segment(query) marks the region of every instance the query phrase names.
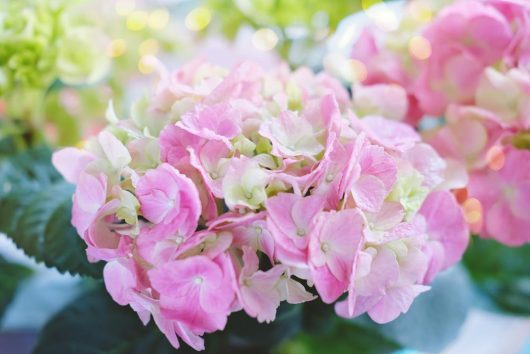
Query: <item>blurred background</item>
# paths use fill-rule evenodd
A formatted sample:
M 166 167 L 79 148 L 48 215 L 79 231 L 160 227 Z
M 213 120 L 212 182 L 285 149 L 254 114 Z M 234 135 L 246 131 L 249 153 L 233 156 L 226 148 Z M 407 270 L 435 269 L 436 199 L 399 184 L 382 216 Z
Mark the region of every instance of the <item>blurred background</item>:
M 376 26 L 386 31 L 396 31 L 404 11 L 410 11 L 419 22 L 431 20 L 432 12 L 446 0 L 418 1 L 417 7 L 403 1 L 355 0 L 104 0 L 2 0 L 0 4 L 0 151 L 5 139 L 9 139 L 9 146 L 21 147 L 48 144 L 55 147 L 83 145 L 83 138 L 95 134 L 106 125 L 105 115 L 110 106 L 119 118 L 134 114 L 134 103 L 148 93 L 157 76 L 156 68 L 149 59 L 155 55 L 172 70 L 193 59 L 203 58 L 216 64 L 230 67 L 243 60 L 255 60 L 267 68 L 284 60 L 292 67 L 307 66 L 314 70 L 325 70 L 342 80 L 348 86 L 363 79 L 367 71 L 360 62 L 349 58 L 352 46 L 364 26 Z M 91 281 L 49 269 L 27 257 L 0 233 L 0 354 L 30 353 L 39 331 L 50 318 L 84 290 L 92 286 Z M 456 337 L 442 354 L 530 354 L 530 317 L 501 314 L 480 298 L 475 301 Z M 282 346 L 281 353 L 303 354 L 315 352 L 309 340 L 295 340 Z M 7 172 L 0 168 L 0 183 Z M 401 350 L 400 354 L 412 354 L 418 352 Z

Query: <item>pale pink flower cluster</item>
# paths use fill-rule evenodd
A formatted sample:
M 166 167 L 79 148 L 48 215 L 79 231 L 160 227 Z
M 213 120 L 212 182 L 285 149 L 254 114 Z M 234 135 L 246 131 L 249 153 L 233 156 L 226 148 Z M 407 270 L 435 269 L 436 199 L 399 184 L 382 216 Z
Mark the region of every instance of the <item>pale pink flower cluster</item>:
M 366 29 L 353 48 L 352 57 L 365 64 L 367 72 L 366 80 L 358 87 L 354 88 L 354 100 L 357 104 L 357 113 L 392 111 L 389 117 L 417 125 L 423 116 L 444 117 L 442 126 L 424 131 L 424 137 L 453 168 L 453 174 L 463 167 L 469 174 L 469 185 L 461 194 L 467 220 L 474 231 L 485 237 L 492 237 L 508 245 L 515 246 L 530 242 L 530 215 L 527 211 L 530 204 L 530 85 L 530 2 L 523 0 L 460 0 L 434 13 L 432 20 L 423 23 L 413 20 L 416 9 L 407 9 L 401 26 L 397 32 L 388 34 L 381 31 Z M 417 0 L 410 6 L 427 6 L 429 2 Z
M 131 306 L 145 324 L 152 317 L 174 347 L 179 347 L 178 337 L 197 350 L 205 348 L 201 335 L 223 329 L 231 312 L 242 310 L 262 323 L 273 321 L 281 301 L 296 304 L 316 299 L 316 294 L 326 303 L 336 303 L 336 313 L 349 318 L 365 313 L 378 323 L 389 322 L 408 310 L 415 296 L 425 291 L 435 275 L 458 261 L 468 243 L 468 228 L 455 197 L 448 191 L 446 162 L 407 125 L 375 115 L 359 120 L 351 110 L 351 98 L 339 82 L 323 74 L 316 75 L 304 68 L 291 72 L 284 66 L 269 71 L 246 61 L 230 71 L 202 62 L 194 62 L 171 74 L 159 66 L 161 78 L 152 95 L 134 105 L 130 119 L 118 120 L 110 107 L 108 128 L 89 141 L 84 149 L 67 148 L 54 154 L 54 163 L 67 180 L 77 185 L 73 202 L 73 223 L 86 243 L 90 261 L 105 260 L 104 278 L 107 289 L 117 303 Z

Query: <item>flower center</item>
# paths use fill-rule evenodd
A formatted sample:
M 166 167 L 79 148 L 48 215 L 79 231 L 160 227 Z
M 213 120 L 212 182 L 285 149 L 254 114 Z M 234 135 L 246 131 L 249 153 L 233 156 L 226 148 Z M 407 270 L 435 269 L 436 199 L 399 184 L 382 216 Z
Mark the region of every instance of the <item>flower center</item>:
M 261 235 L 263 231 L 262 227 L 258 226 L 255 227 L 255 232 L 257 235 Z
M 321 242 L 321 248 L 322 252 L 326 253 L 328 252 L 330 248 L 328 243 L 327 242 L 323 242 L 322 244 Z
M 197 285 L 201 285 L 204 281 L 202 277 L 198 276 L 196 278 L 195 276 L 194 283 Z
M 306 235 L 306 231 L 303 229 L 299 228 L 298 230 L 297 228 L 296 234 L 301 237 L 305 236 Z
M 210 175 L 210 177 L 215 180 L 219 178 L 219 177 L 218 173 L 214 171 L 215 172 L 211 172 Z
M 327 174 L 326 178 L 325 179 L 325 180 L 327 183 L 331 183 L 333 181 L 334 177 L 334 175 L 332 174 Z
M 174 240 L 174 241 L 176 244 L 180 244 L 184 241 L 184 237 L 179 235 L 180 236 L 176 236 Z

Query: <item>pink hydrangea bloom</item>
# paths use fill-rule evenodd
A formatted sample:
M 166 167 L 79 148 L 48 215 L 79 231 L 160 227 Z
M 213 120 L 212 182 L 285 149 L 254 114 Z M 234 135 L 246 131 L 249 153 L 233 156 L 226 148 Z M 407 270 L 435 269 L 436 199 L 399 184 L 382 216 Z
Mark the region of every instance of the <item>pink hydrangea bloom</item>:
M 242 63 L 230 71 L 197 61 L 172 74 L 156 62 L 161 78 L 152 96 L 136 104 L 130 120 L 113 117 L 110 129 L 89 140 L 84 150 L 66 149 L 55 154 L 54 162 L 68 181 L 76 184 L 72 222 L 86 243 L 90 261 L 105 260 L 104 279 L 108 291 L 117 304 L 131 306 L 145 325 L 151 318 L 176 349 L 182 340 L 197 350 L 205 349 L 202 335 L 224 329 L 231 313 L 241 311 L 261 322 L 273 322 L 281 302 L 296 304 L 316 299 L 308 289 L 314 287 L 322 302 L 333 303 L 346 294 L 348 299 L 335 305 L 339 315 L 349 317 L 367 313 L 377 322 L 388 322 L 409 309 L 415 297 L 427 289 L 427 284 L 439 272 L 458 261 L 467 243 L 468 230 L 460 207 L 447 189 L 448 164 L 427 144 L 413 128 L 401 122 L 406 108 L 404 92 L 394 86 L 385 88 L 402 101 L 394 105 L 384 102 L 361 119 L 354 114 L 355 104 L 339 81 L 324 74 L 315 75 L 305 67 L 291 73 L 286 66 L 267 71 L 252 63 Z
M 426 230 L 429 241 L 424 247 L 424 252 L 430 255 L 429 265 L 425 277 L 425 281 L 430 282 L 438 272 L 446 269 L 461 259 L 464 252 L 467 247 L 469 238 L 467 225 L 463 215 L 459 210 L 457 202 L 452 194 L 445 191 L 437 191 L 429 194 L 419 211 L 419 217 L 424 217 Z
M 526 242 L 522 236 L 511 237 L 517 232 L 512 227 L 519 219 L 510 224 L 513 208 L 507 203 L 497 203 L 495 214 L 490 211 L 492 203 L 488 196 L 490 191 L 498 190 L 496 179 L 503 180 L 503 166 L 506 159 L 505 152 L 520 149 L 528 150 L 528 130 L 530 126 L 530 39 L 530 6 L 527 1 L 511 0 L 470 0 L 428 5 L 433 12 L 432 19 L 418 19 L 412 8 L 404 10 L 402 22 L 397 30 L 389 33 L 366 27 L 353 47 L 351 57 L 364 63 L 367 78 L 353 87 L 353 93 L 358 92 L 361 98 L 353 101 L 354 112 L 363 118 L 360 122 L 367 136 L 388 148 L 393 147 L 401 151 L 407 150 L 417 142 L 395 140 L 416 134 L 410 127 L 410 134 L 392 134 L 395 129 L 405 132 L 403 127 L 393 127 L 378 115 L 385 115 L 389 107 L 396 107 L 395 111 L 403 112 L 403 94 L 389 94 L 378 101 L 374 99 L 375 92 L 387 90 L 390 85 L 399 84 L 406 92 L 408 111 L 401 120 L 421 129 L 423 137 L 445 161 L 436 163 L 436 172 L 427 164 L 435 161 L 426 157 L 430 154 L 426 150 L 411 158 L 433 172 L 422 171 L 431 183 L 438 184 L 432 177 L 444 180 L 444 187 L 461 188 L 462 202 L 467 211 L 466 218 L 475 233 L 485 237 L 491 237 L 509 245 L 518 245 Z M 515 188 L 517 193 L 524 193 L 522 186 Z
M 357 252 L 362 244 L 363 238 L 362 232 L 363 228 L 363 222 L 361 214 L 357 209 L 347 209 L 337 212 L 325 212 L 320 214 L 316 226 L 312 232 L 310 237 L 309 250 L 309 262 L 312 276 L 316 288 L 324 302 L 328 303 L 332 303 L 345 292 L 348 287 L 354 262 L 357 256 Z
M 229 277 L 233 276 L 229 269 L 228 260 L 223 256 L 213 260 L 203 256 L 194 256 L 185 259 L 168 262 L 157 268 L 149 271 L 149 278 L 153 287 L 160 295 L 160 303 L 161 311 L 167 318 L 178 321 L 184 324 L 197 334 L 201 334 L 205 332 L 210 332 L 224 328 L 235 294 L 232 286 L 233 280 Z
M 439 15 L 425 31 L 423 36 L 431 42 L 432 53 L 424 68 L 421 72 L 418 81 L 419 87 L 416 92 L 421 106 L 427 114 L 438 115 L 442 114 L 449 101 L 466 104 L 473 101 L 475 91 L 482 73 L 485 68 L 502 58 L 510 43 L 512 34 L 509 22 L 493 7 L 480 1 L 461 1 L 441 11 Z
M 275 256 L 285 264 L 290 265 L 303 265 L 307 264 L 307 253 L 310 239 L 309 234 L 315 227 L 316 221 L 316 217 L 323 208 L 323 200 L 320 196 L 301 197 L 294 194 L 282 193 L 267 200 L 266 205 L 268 212 L 267 224 L 270 231 L 271 231 L 276 243 Z
M 162 238 L 170 236 L 176 233 L 180 235 L 187 236 L 191 234 L 196 228 L 200 212 L 200 203 L 198 193 L 196 187 L 190 179 L 179 172 L 168 164 L 162 164 L 157 169 L 148 171 L 144 176 L 139 179 L 136 186 L 136 192 L 140 205 L 140 209 L 143 216 L 153 224 L 154 233 L 158 234 L 158 237 Z
M 527 212 L 530 205 L 530 151 L 508 148 L 505 152 L 505 163 L 499 171 L 489 169 L 472 173 L 470 177 L 469 194 L 481 201 L 485 223 L 485 236 L 493 237 L 510 246 L 517 246 L 530 242 L 530 237 L 528 231 L 530 224 L 530 217 Z

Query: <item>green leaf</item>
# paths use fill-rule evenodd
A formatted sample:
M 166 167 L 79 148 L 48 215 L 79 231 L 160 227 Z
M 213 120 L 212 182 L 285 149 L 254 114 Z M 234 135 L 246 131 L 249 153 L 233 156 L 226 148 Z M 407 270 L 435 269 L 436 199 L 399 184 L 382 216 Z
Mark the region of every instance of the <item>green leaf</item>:
M 456 267 L 439 275 L 434 282 L 431 290 L 418 296 L 407 313 L 402 315 L 388 324 L 380 325 L 373 322 L 366 315 L 351 320 L 341 319 L 334 314 L 333 306 L 323 304 L 318 301 L 304 305 L 304 333 L 298 336 L 294 340 L 284 343 L 279 350 L 281 354 L 307 354 L 327 352 L 339 353 L 388 353 L 402 347 L 429 352 L 439 352 L 455 339 L 465 320 L 472 298 L 472 286 L 463 268 Z
M 304 332 L 299 335 L 293 340 L 283 343 L 277 350 L 277 354 L 319 354 L 323 353 L 344 354 L 384 354 L 391 353 L 401 347 L 397 344 L 392 342 L 377 333 L 357 324 L 341 320 L 339 322 L 332 332 L 321 335 Z
M 0 115 L 0 156 L 5 155 L 11 154 L 15 154 L 20 147 L 25 146 L 25 143 L 23 139 L 24 128 L 20 121 L 12 121 L 6 119 L 2 120 Z
M 369 328 L 363 323 L 359 323 L 338 317 L 335 313 L 333 305 L 325 304 L 318 300 L 303 304 L 303 332 L 299 333 L 296 337 L 281 344 L 276 351 L 277 354 L 318 354 L 322 353 L 351 354 L 381 354 L 390 353 L 401 347 L 396 343 L 390 339 L 385 337 L 376 330 Z
M 11 263 L 0 256 L 0 320 L 14 296 L 21 281 L 28 277 L 33 273 L 30 269 L 22 265 Z
M 67 272 L 95 277 L 101 277 L 101 265 L 96 265 L 89 263 L 84 250 L 86 246 L 70 223 L 73 186 L 63 181 L 46 186 L 43 190 L 33 193 L 25 191 L 19 191 L 9 194 L 0 201 L 0 231 L 5 233 L 29 256 L 34 257 L 36 261 L 44 262 L 47 266 L 56 268 L 62 272 Z
M 67 272 L 95 277 L 101 277 L 101 265 L 90 264 L 87 259 L 85 251 L 85 245 L 71 224 L 71 213 L 73 186 L 65 182 L 53 166 L 51 162 L 52 150 L 46 146 L 30 149 L 13 154 L 0 157 L 0 231 L 6 234 L 29 256 L 34 257 L 36 261 L 43 262 L 48 266 L 57 268 L 60 272 Z
M 114 354 L 158 353 L 163 354 L 176 352 L 157 328 L 152 324 L 144 328 L 137 315 L 128 307 L 122 307 L 114 303 L 102 286 L 97 289 L 86 293 L 76 299 L 47 323 L 40 334 L 34 354 L 49 354 L 66 353 L 89 354 L 103 353 Z M 187 352 L 186 349 L 177 353 Z
M 503 245 L 494 240 L 490 240 L 474 237 L 469 247 L 464 256 L 464 263 L 473 279 L 481 290 L 497 304 L 500 308 L 510 312 L 525 314 L 530 314 L 530 244 L 514 248 Z
M 291 305 L 287 303 L 282 303 L 278 309 L 275 321 L 268 323 L 260 323 L 254 318 L 249 317 L 243 310 L 232 314 L 229 319 L 228 325 L 224 331 L 224 335 L 227 336 L 226 341 L 230 343 L 240 350 L 253 353 L 266 353 L 283 341 L 297 334 L 302 328 L 302 305 Z
M 143 326 L 135 312 L 128 307 L 123 307 L 116 304 L 101 286 L 96 289 L 82 295 L 59 313 L 46 325 L 40 335 L 34 354 L 79 353 L 87 354 L 106 353 L 118 354 L 125 353 L 132 354 L 155 353 L 159 354 L 174 353 L 197 353 L 181 341 L 181 348 L 177 351 L 173 349 L 167 340 L 152 321 L 148 326 Z M 242 353 L 262 354 L 270 352 L 271 348 L 287 335 L 291 335 L 293 331 L 292 326 L 296 329 L 300 312 L 300 306 L 285 306 L 280 312 L 276 321 L 270 324 L 260 324 L 254 319 L 247 316 L 241 311 L 230 316 L 226 329 L 205 336 L 207 354 Z
M 316 303 L 303 305 L 282 305 L 275 322 L 261 325 L 241 311 L 230 316 L 226 329 L 206 336 L 206 354 L 235 353 L 263 354 L 273 352 L 281 354 L 345 353 L 352 354 L 385 354 L 406 346 L 436 352 L 443 348 L 456 334 L 465 317 L 467 302 L 462 300 L 468 296 L 460 289 L 468 288 L 466 275 L 459 268 L 442 275 L 435 284 L 430 296 L 421 295 L 408 313 L 390 324 L 381 326 L 363 319 L 351 321 L 332 315 L 333 307 Z M 147 352 L 166 353 L 174 351 L 155 325 L 142 326 L 135 313 L 129 307 L 121 307 L 114 303 L 102 287 L 77 299 L 47 324 L 40 337 L 35 354 L 68 353 L 143 353 Z M 316 330 L 315 323 L 321 320 L 336 322 L 329 331 L 302 331 L 302 325 L 308 325 L 313 309 L 315 316 L 312 327 Z M 183 344 L 177 353 L 194 353 L 192 349 Z
M 0 156 L 0 198 L 13 191 L 22 189 L 28 192 L 38 190 L 62 179 L 51 163 L 51 157 L 52 151 L 46 146 L 22 151 L 17 153 Z

